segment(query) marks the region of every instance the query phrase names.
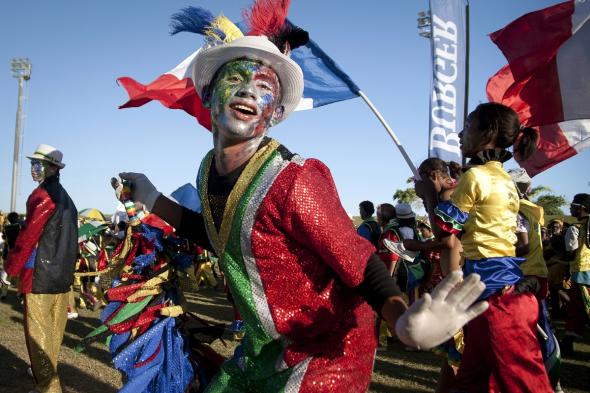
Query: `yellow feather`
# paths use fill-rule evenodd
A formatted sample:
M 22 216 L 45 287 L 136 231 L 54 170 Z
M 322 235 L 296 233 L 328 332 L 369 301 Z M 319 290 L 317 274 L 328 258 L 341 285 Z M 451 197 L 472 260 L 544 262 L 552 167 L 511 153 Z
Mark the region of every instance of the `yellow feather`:
M 222 40 L 220 36 L 217 33 L 217 31 L 222 31 L 226 37 L 223 40 L 226 44 L 238 38 L 243 37 L 243 34 L 239 28 L 229 19 L 222 14 L 220 14 L 211 24 L 206 30 L 206 35 L 210 36 L 216 40 Z

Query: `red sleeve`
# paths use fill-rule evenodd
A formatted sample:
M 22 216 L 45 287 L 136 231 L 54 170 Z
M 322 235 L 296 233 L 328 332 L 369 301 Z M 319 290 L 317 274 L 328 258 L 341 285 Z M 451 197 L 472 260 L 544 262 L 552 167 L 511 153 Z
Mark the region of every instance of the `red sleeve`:
M 387 239 L 392 241 L 395 242 L 399 242 L 400 240 L 399 236 L 397 234 L 394 230 L 391 229 L 382 234 L 380 241 L 380 249 L 384 250 L 383 254 L 386 259 L 391 262 L 396 262 L 399 260 L 399 256 L 391 252 L 385 248 L 382 243 L 383 243 L 383 239 Z M 381 254 L 380 252 L 380 256 L 381 258 Z M 383 256 L 382 259 L 383 261 Z
M 341 204 L 331 175 L 327 167 L 318 160 L 308 159 L 293 180 L 286 198 L 284 212 L 284 220 L 286 231 L 300 243 L 305 245 L 319 255 L 323 261 L 329 265 L 347 286 L 354 287 L 360 285 L 363 280 L 365 268 L 370 255 L 374 253 L 374 246 L 357 234 L 351 220 Z
M 9 251 L 9 256 L 4 266 L 7 273 L 11 276 L 17 276 L 27 261 L 32 252 L 37 245 L 45 225 L 55 209 L 55 205 L 46 190 L 38 186 L 29 197 L 26 204 L 27 210 L 25 225 L 20 231 L 15 243 L 15 247 Z

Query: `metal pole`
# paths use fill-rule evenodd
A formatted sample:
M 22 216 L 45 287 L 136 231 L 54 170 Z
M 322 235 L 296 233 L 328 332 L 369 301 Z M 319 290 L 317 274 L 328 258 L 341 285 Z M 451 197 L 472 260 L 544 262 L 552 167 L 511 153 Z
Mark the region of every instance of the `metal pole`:
M 468 102 L 469 96 L 469 64 L 470 48 L 470 44 L 469 7 L 469 1 L 467 1 L 465 10 L 466 14 L 465 23 L 465 40 L 466 44 L 465 61 L 465 80 L 464 103 L 464 119 L 463 125 L 465 125 L 469 111 L 469 106 Z M 466 166 L 466 160 L 465 156 L 462 156 L 462 166 Z
M 361 98 L 366 102 L 369 107 L 374 113 L 385 128 L 402 155 L 409 167 L 413 173 L 416 180 L 421 179 L 415 166 L 411 160 L 405 149 L 400 142 L 397 136 L 390 127 L 376 107 L 373 104 L 370 100 L 363 92 L 359 90 L 358 93 Z
M 10 206 L 10 211 L 16 211 L 16 204 L 18 181 L 18 169 L 20 153 L 21 133 L 22 111 L 22 106 L 24 82 L 24 76 L 18 77 L 19 84 L 17 109 L 16 118 L 15 134 L 14 151 L 13 161 L 12 182 L 11 201 Z

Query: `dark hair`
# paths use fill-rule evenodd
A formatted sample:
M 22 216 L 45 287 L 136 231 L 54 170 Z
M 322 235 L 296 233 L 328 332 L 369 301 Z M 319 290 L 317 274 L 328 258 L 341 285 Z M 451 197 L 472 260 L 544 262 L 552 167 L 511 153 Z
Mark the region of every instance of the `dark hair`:
M 484 136 L 485 144 L 494 141 L 496 147 L 507 148 L 514 145 L 513 149 L 515 156 L 523 160 L 528 158 L 535 152 L 538 136 L 536 131 L 529 127 L 521 128 L 519 117 L 515 111 L 504 105 L 497 103 L 490 102 L 481 104 L 473 111 L 473 115 L 477 118 L 478 131 Z
M 380 214 L 383 219 L 384 222 L 386 223 L 395 218 L 396 217 L 396 213 L 395 208 L 392 204 L 386 203 L 382 203 L 384 204 L 379 205 Z
M 450 177 L 456 180 L 460 178 L 464 171 L 463 167 L 458 163 L 454 161 L 450 161 L 448 164 L 449 171 Z
M 369 201 L 364 201 L 360 203 L 359 206 L 368 216 L 372 216 L 373 215 L 375 211 L 373 203 Z
M 423 161 L 418 168 L 421 175 L 425 175 L 430 176 L 432 172 L 439 171 L 443 174 L 449 176 L 449 169 L 447 163 L 441 159 L 436 157 L 432 157 Z
M 125 231 L 127 228 L 127 222 L 123 221 L 119 221 L 117 225 L 117 228 L 121 231 Z
M 19 217 L 18 213 L 14 212 L 12 212 L 7 215 L 7 220 L 12 224 L 13 224 L 17 222 Z

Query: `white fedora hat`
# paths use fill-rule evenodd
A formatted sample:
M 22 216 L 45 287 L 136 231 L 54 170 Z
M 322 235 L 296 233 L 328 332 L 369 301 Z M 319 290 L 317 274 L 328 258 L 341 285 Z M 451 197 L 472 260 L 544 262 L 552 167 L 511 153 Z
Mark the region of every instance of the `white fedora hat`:
M 211 82 L 217 70 L 230 61 L 242 58 L 256 60 L 272 68 L 277 74 L 281 84 L 282 95 L 280 104 L 284 107 L 283 120 L 296 108 L 302 98 L 304 85 L 303 72 L 297 63 L 282 53 L 273 43 L 263 36 L 243 36 L 232 41 L 232 42 L 203 49 L 195 57 L 193 65 L 193 80 L 196 85 L 196 90 L 201 98 L 203 91 Z
M 45 144 L 40 144 L 35 151 L 31 156 L 27 156 L 28 159 L 35 160 L 40 160 L 48 162 L 61 168 L 65 167 L 65 163 L 62 163 L 63 155 L 61 151 L 49 145 Z

